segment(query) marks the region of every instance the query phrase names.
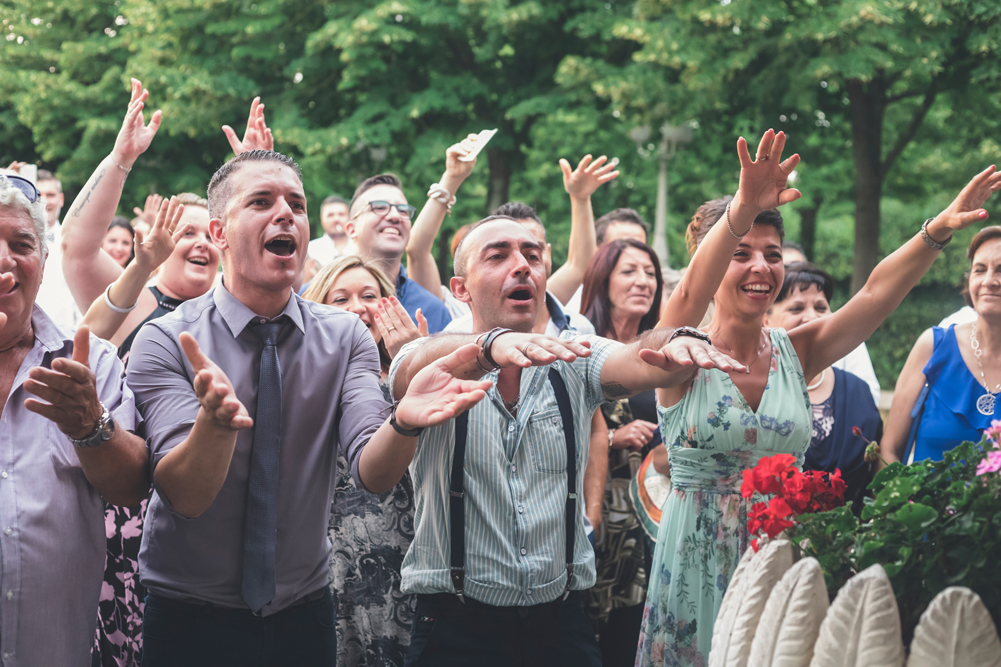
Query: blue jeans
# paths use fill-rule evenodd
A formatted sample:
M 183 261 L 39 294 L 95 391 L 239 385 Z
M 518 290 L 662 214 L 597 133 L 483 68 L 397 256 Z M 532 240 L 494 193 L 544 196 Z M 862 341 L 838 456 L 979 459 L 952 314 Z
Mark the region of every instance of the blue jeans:
M 248 609 L 225 608 L 207 604 L 176 601 L 147 593 L 143 622 L 143 667 L 224 667 L 229 665 L 244 667 L 332 667 L 336 662 L 336 604 L 327 586 L 302 601 L 271 616 L 257 617 Z

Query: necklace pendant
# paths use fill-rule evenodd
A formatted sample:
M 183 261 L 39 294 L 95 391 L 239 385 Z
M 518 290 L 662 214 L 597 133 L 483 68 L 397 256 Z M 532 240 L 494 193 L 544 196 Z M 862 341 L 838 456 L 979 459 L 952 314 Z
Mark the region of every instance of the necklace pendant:
M 977 409 L 982 415 L 989 416 L 993 416 L 995 407 L 996 396 L 990 393 L 986 393 L 979 397 L 976 404 Z

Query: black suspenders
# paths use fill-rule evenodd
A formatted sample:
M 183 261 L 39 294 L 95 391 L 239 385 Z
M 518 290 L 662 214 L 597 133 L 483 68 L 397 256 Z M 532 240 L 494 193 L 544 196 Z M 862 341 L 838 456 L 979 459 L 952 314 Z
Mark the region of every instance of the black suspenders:
M 468 432 L 468 410 L 455 418 L 455 442 L 449 496 L 449 515 L 451 580 L 458 598 L 464 601 L 464 563 L 465 559 L 464 536 L 464 500 L 463 477 L 464 461 Z M 565 508 L 566 535 L 565 556 L 567 576 L 563 597 L 568 596 L 573 577 L 575 534 L 577 520 L 576 467 L 576 440 L 571 402 L 564 380 L 554 368 L 550 368 L 548 374 L 549 381 L 553 388 L 561 417 L 565 437 L 567 460 L 567 496 Z

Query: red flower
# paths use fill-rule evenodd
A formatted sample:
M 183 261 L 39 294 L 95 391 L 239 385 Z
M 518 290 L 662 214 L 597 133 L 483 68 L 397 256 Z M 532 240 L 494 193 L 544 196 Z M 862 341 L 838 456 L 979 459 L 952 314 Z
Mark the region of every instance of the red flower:
M 776 497 L 769 501 L 768 508 L 762 523 L 762 527 L 765 533 L 771 538 L 777 537 L 780 533 L 795 524 L 788 517 L 792 516 L 793 512 L 788 503 L 782 497 Z
M 795 457 L 790 454 L 777 454 L 771 457 L 763 457 L 752 470 L 752 477 L 755 490 L 765 495 L 775 494 L 781 490 L 783 482 L 790 472 L 796 471 L 792 466 L 795 462 Z
M 746 469 L 742 471 L 743 482 L 741 486 L 741 496 L 746 499 L 752 497 L 755 490 L 754 488 L 753 473 L 752 469 Z
M 862 437 L 862 432 L 860 428 L 861 427 L 855 426 L 852 429 L 853 435 L 856 437 Z
M 748 529 L 751 534 L 757 533 L 761 528 L 765 519 L 768 515 L 767 504 L 763 502 L 756 502 L 748 512 Z
M 804 513 L 809 505 L 812 497 L 812 486 L 808 477 L 799 472 L 795 472 L 786 480 L 780 495 L 785 499 L 796 514 Z

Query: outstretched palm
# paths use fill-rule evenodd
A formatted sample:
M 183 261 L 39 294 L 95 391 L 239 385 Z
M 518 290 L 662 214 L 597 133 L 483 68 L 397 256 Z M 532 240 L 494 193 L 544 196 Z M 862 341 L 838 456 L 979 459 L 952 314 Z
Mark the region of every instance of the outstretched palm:
M 493 384 L 489 381 L 458 380 L 453 374 L 459 368 L 470 363 L 481 352 L 477 344 L 469 344 L 427 366 L 414 376 L 405 395 L 397 407 L 396 414 L 397 423 L 406 428 L 422 428 L 441 424 L 474 405 L 485 397 L 485 393 Z
M 141 154 L 147 150 L 159 128 L 162 114 L 159 110 L 154 113 L 148 125 L 145 124 L 143 113 L 144 104 L 150 92 L 143 87 L 140 81 L 132 78 L 132 91 L 130 103 L 121 129 L 116 139 L 113 155 L 116 163 L 125 168 L 129 168 Z
M 780 160 L 786 139 L 784 132 L 776 133 L 770 128 L 761 138 L 754 162 L 751 158 L 744 137 L 738 138 L 738 154 L 741 165 L 739 187 L 741 200 L 762 210 L 773 209 L 797 199 L 802 195 L 798 190 L 787 188 L 788 178 L 799 162 L 799 155 L 795 154 L 784 161 Z

